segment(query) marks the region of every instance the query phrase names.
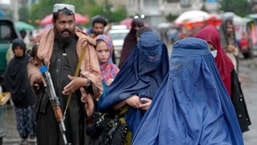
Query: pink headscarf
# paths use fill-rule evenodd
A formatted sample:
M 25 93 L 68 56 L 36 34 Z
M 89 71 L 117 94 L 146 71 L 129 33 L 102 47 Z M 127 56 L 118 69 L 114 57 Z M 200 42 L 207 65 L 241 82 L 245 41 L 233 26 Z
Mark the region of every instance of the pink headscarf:
M 114 51 L 114 47 L 112 41 L 112 40 L 109 36 L 105 35 L 98 35 L 95 39 L 96 41 L 101 40 L 103 40 L 106 44 L 110 51 L 109 58 L 108 57 L 108 62 L 103 64 L 103 63 L 100 64 L 100 68 L 102 75 L 102 80 L 105 81 L 106 81 L 111 78 L 115 78 L 115 77 L 119 71 L 119 69 L 114 63 L 113 65 L 112 59 L 112 55 Z

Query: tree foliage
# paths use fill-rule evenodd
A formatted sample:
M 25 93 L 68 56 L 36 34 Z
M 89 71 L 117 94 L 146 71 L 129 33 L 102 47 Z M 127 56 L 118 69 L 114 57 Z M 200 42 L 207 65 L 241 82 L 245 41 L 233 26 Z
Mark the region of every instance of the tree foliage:
M 250 13 L 251 13 L 251 4 L 246 0 L 222 0 L 218 3 L 220 3 L 220 10 L 224 12 L 233 12 L 237 15 L 241 16 L 245 16 Z
M 58 2 L 55 1 L 57 1 L 61 3 L 62 1 L 63 0 L 58 0 L 54 1 L 50 0 L 41 0 L 37 3 L 33 4 L 30 10 L 30 20 L 32 24 L 35 23 L 33 24 L 38 24 L 39 20 L 43 18 L 47 15 L 52 12 L 53 6 L 53 5 Z
M 29 14 L 29 9 L 27 7 L 23 6 L 20 8 L 19 9 L 18 13 L 23 15 L 19 15 L 19 20 L 21 21 L 28 22 Z
M 53 5 L 56 3 L 67 3 L 72 4 L 75 6 L 76 10 L 76 12 L 80 13 L 80 14 L 88 16 L 90 18 L 97 15 L 102 15 L 106 17 L 110 22 L 114 22 L 119 21 L 127 16 L 127 13 L 125 8 L 119 8 L 116 10 L 111 10 L 111 5 L 107 3 L 106 3 L 102 5 L 97 5 L 95 1 L 96 0 L 82 0 L 78 1 L 70 0 L 54 0 L 56 1 L 50 0 L 41 0 L 37 3 L 32 5 L 31 10 L 30 8 L 29 18 L 31 22 L 31 23 L 36 24 L 47 15 L 51 13 L 52 13 Z
M 111 16 L 113 16 L 109 19 L 113 22 L 118 22 L 127 17 L 127 12 L 125 7 L 122 7 L 113 12 Z
M 171 22 L 175 20 L 178 16 L 179 15 L 174 15 L 170 13 L 165 16 L 165 17 L 167 21 Z

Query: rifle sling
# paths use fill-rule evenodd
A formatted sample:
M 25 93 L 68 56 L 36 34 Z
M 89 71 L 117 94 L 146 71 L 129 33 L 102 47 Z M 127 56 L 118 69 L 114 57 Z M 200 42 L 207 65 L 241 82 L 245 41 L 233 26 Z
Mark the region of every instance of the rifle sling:
M 86 52 L 86 47 L 83 47 L 81 51 L 78 64 L 77 64 L 75 72 L 74 77 L 77 77 L 79 75 L 80 69 L 81 64 Z M 64 118 L 65 116 L 69 106 L 72 95 L 71 93 L 68 97 L 64 112 Z

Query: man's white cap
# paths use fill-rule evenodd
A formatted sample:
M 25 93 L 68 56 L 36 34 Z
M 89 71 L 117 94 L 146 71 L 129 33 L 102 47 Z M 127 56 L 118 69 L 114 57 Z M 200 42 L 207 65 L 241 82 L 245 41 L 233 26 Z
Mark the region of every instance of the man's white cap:
M 53 12 L 59 12 L 57 11 L 61 10 L 65 8 L 73 12 L 74 14 L 75 12 L 75 6 L 73 5 L 61 3 L 56 3 L 58 4 L 55 4 L 53 8 Z

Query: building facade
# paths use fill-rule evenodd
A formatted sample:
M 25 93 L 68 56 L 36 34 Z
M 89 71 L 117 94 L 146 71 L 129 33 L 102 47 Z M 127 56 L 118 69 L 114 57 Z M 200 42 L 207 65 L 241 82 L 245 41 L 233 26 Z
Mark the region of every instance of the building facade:
M 190 10 L 199 10 L 204 6 L 209 11 L 215 13 L 217 13 L 218 9 L 218 0 L 125 0 L 127 1 L 119 0 L 105 0 L 104 2 L 111 4 L 114 8 L 120 7 L 121 6 L 125 6 L 127 10 L 129 16 L 134 16 L 136 15 L 143 16 L 147 22 L 148 23 L 153 26 L 157 25 L 157 23 L 164 22 L 166 21 L 165 18 L 166 15 L 170 14 L 174 15 L 178 15 L 185 11 Z M 98 4 L 103 3 L 103 2 L 103 1 L 98 0 Z
M 176 15 L 178 15 L 185 11 L 192 10 L 200 10 L 204 6 L 208 11 L 216 13 L 218 10 L 218 1 L 216 0 L 204 0 L 206 1 L 200 0 L 128 0 L 126 4 L 127 10 L 129 15 L 131 16 L 139 14 L 140 15 L 144 15 L 148 23 L 154 26 L 158 25 L 158 23 L 163 22 L 165 22 L 165 16 L 169 14 Z

